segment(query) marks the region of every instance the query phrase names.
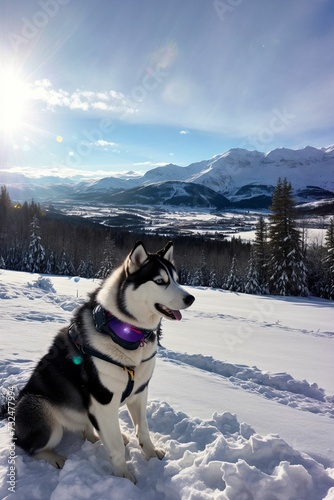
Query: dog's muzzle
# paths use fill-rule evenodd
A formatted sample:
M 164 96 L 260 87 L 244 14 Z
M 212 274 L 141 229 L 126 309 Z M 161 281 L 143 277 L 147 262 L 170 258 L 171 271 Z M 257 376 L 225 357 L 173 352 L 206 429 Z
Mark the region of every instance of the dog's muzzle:
M 172 320 L 176 320 L 178 321 L 182 319 L 182 316 L 179 310 L 177 310 L 171 309 L 166 306 L 162 304 L 157 303 L 156 302 L 155 307 L 165 318 Z M 194 302 L 195 298 L 195 297 L 190 294 L 186 294 L 183 299 L 184 305 L 185 306 L 180 309 L 184 309 L 190 306 Z

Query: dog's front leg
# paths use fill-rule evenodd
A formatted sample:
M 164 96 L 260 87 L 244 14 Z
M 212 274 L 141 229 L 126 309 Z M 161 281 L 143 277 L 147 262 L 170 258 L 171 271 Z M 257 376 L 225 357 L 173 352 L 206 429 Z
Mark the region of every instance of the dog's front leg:
M 127 407 L 131 416 L 135 429 L 136 435 L 139 441 L 140 446 L 147 459 L 156 457 L 162 459 L 165 454 L 164 450 L 157 448 L 155 448 L 150 438 L 146 412 L 147 410 L 147 386 L 144 391 L 135 396 L 127 403 Z
M 124 477 L 135 483 L 136 481 L 135 477 L 128 469 L 125 458 L 125 450 L 124 443 L 119 424 L 118 413 L 119 408 L 118 403 L 112 400 L 109 404 L 102 405 L 94 400 L 90 411 L 95 417 L 101 439 L 109 454 L 114 474 L 120 477 Z

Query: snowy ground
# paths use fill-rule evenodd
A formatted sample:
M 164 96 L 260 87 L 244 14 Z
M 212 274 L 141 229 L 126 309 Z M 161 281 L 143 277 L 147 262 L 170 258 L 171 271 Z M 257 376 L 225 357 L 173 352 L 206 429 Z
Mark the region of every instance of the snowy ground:
M 108 458 L 101 443 L 84 442 L 80 436 L 67 434 L 59 447 L 60 453 L 69 456 L 64 468 L 59 472 L 43 461 L 35 461 L 16 448 L 10 446 L 7 422 L 0 422 L 0 498 L 17 500 L 30 499 L 77 499 L 213 500 L 307 500 L 334 499 L 334 379 L 333 375 L 334 333 L 334 304 L 320 299 L 258 297 L 206 289 L 191 288 L 197 302 L 184 313 L 182 322 L 163 322 L 163 348 L 159 351 L 156 368 L 150 387 L 148 418 L 154 441 L 166 450 L 165 459 L 146 462 L 133 435 L 131 422 L 125 409 L 120 410 L 121 426 L 131 439 L 127 449 L 127 459 L 138 480 L 135 486 L 127 480 L 112 476 Z M 98 283 L 78 278 L 51 277 L 46 279 L 32 274 L 3 271 L 0 277 L 0 323 L 1 339 L 0 354 L 1 402 L 9 403 L 11 394 L 24 384 L 35 363 L 48 347 L 57 329 L 69 320 L 73 310 Z

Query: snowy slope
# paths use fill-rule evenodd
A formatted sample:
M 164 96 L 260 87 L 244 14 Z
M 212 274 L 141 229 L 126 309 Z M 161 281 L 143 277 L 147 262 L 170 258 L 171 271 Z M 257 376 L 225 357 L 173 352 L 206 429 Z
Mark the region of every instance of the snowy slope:
M 156 369 L 150 385 L 148 417 L 154 441 L 167 450 L 164 460 L 145 460 L 133 435 L 132 425 L 125 409 L 120 410 L 121 426 L 130 437 L 126 458 L 138 479 L 137 485 L 112 475 L 108 458 L 100 442 L 92 444 L 75 435 L 66 435 L 58 450 L 69 457 L 63 470 L 56 470 L 42 461 L 34 461 L 20 450 L 10 448 L 8 428 L 3 421 L 0 427 L 0 499 L 79 499 L 212 500 L 317 500 L 334 498 L 334 384 L 333 380 L 334 304 L 320 299 L 261 297 L 204 289 L 192 288 L 196 301 L 177 324 L 165 321 L 163 325 L 163 347 L 159 350 Z M 25 383 L 34 364 L 45 351 L 58 328 L 68 322 L 73 310 L 97 284 L 94 280 L 60 277 L 46 278 L 31 274 L 3 271 L 0 276 L 1 386 L 1 402 L 7 401 L 10 389 L 15 391 Z M 15 455 L 15 492 L 10 492 L 9 459 Z
M 230 206 L 230 202 L 227 198 L 213 190 L 205 187 L 199 184 L 175 181 L 166 181 L 168 182 L 157 183 L 130 189 L 124 190 L 120 192 L 108 194 L 107 196 L 102 195 L 98 196 L 98 200 L 110 203 L 115 206 L 122 205 L 142 205 L 155 206 L 180 207 L 184 206 L 202 208 L 200 207 L 209 208 L 222 209 Z

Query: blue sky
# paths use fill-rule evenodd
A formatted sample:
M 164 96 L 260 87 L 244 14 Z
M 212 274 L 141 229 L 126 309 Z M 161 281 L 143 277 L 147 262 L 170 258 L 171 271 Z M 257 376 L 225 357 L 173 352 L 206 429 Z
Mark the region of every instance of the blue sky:
M 1 5 L 0 32 L 0 168 L 68 175 L 75 173 L 98 176 L 128 170 L 145 171 L 157 165 L 172 163 L 183 165 L 209 158 L 234 147 L 267 151 L 280 147 L 327 146 L 334 143 L 334 3 L 329 0 L 97 0 L 4 0 Z

